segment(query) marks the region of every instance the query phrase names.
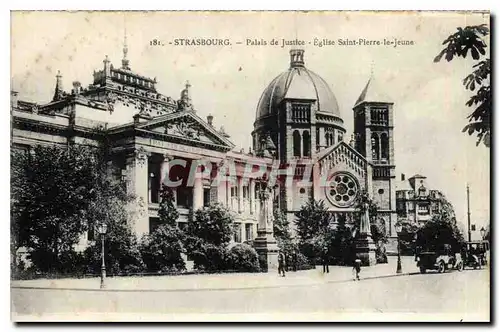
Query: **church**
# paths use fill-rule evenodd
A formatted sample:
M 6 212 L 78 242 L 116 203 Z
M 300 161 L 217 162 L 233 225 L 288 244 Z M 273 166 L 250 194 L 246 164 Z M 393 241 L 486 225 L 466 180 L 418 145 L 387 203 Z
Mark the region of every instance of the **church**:
M 271 252 L 277 251 L 269 223 L 263 222 L 278 207 L 293 224 L 294 214 L 311 198 L 324 201 L 336 219 L 342 217 L 351 223 L 355 199 L 362 191 L 367 191 L 379 208 L 376 218 L 385 228 L 389 239 L 388 250 L 395 250 L 396 199 L 393 104 L 377 87 L 372 76 L 353 105 L 354 133 L 347 135 L 337 100 L 326 80 L 307 68 L 304 49 L 293 49 L 283 59 L 284 67 L 288 61 L 288 69 L 276 76 L 256 99 L 257 108 L 252 136 L 254 148 L 249 151 L 237 151 L 223 127 L 215 128 L 213 115 L 203 119 L 197 115 L 196 97 L 191 95 L 189 81 L 183 88 L 178 99 L 159 93 L 156 78 L 146 77 L 131 69 L 125 44 L 121 66 L 116 67 L 105 56 L 101 69 L 93 72 L 93 83 L 84 88 L 78 81 L 73 82 L 71 91 L 64 90 L 62 75 L 57 73 L 53 98 L 49 103 L 35 103 L 18 100 L 18 92 L 11 92 L 12 148 L 25 150 L 36 144 L 96 144 L 95 128 L 103 128 L 112 142 L 113 163 L 109 172 L 125 183 L 128 192 L 136 198 L 130 210 L 130 224 L 137 237 L 150 232 L 158 225 L 159 193 L 162 183 L 175 181 L 175 199 L 180 214 L 179 227 L 185 227 L 190 209 L 198 209 L 215 202 L 222 203 L 235 214 L 235 242 L 251 242 Z M 232 181 L 213 181 L 218 172 L 230 177 Z M 92 240 L 92 234 L 86 234 L 79 245 L 83 248 Z M 273 172 L 279 174 L 279 181 L 269 185 Z M 262 199 L 262 188 L 269 188 L 269 198 Z M 193 179 L 185 174 L 192 169 L 199 173 Z M 259 165 L 260 171 L 254 172 L 255 165 Z

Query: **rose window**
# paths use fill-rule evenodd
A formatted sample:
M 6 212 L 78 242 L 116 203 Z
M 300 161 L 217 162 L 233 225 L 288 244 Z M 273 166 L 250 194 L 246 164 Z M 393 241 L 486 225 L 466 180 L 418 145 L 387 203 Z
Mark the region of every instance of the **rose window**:
M 327 197 L 334 205 L 343 207 L 350 206 L 354 201 L 359 191 L 359 188 L 356 179 L 348 173 L 336 173 L 331 179 L 326 189 Z

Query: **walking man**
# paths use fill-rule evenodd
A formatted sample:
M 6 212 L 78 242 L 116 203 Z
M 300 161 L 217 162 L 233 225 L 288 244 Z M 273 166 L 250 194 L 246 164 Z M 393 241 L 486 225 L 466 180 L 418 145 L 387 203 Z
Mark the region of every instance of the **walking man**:
M 279 251 L 278 258 L 278 273 L 283 277 L 285 277 L 285 257 L 282 251 Z
M 360 280 L 359 275 L 359 274 L 361 270 L 361 260 L 357 257 L 356 257 L 353 263 L 353 280 Z
M 328 248 L 329 247 L 325 246 L 322 251 L 322 257 L 323 273 L 329 273 L 328 256 Z

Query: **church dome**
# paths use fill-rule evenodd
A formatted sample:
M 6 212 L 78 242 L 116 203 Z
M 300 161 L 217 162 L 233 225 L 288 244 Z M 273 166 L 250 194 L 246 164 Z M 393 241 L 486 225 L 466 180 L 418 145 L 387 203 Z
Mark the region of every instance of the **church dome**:
M 276 114 L 280 103 L 284 99 L 299 99 L 316 100 L 318 112 L 334 116 L 341 118 L 337 101 L 333 93 L 325 80 L 315 73 L 305 67 L 303 58 L 304 50 L 290 50 L 291 59 L 290 68 L 273 79 L 262 94 L 257 107 L 256 120 L 272 115 Z

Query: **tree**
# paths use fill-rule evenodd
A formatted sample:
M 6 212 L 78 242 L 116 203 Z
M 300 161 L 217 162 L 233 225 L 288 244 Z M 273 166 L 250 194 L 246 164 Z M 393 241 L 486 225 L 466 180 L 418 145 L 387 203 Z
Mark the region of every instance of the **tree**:
M 95 163 L 92 177 L 88 184 L 88 189 L 94 195 L 85 212 L 84 216 L 90 226 L 89 231 L 97 232 L 97 227 L 102 224 L 107 225 L 107 231 L 105 235 L 105 258 L 108 271 L 114 274 L 120 273 L 139 272 L 144 270 L 144 264 L 139 249 L 139 244 L 128 223 L 129 215 L 126 206 L 135 199 L 132 195 L 128 194 L 120 179 L 112 175 L 113 168 L 112 161 L 114 156 L 112 152 L 113 144 L 103 127 L 94 128 L 95 137 L 99 140 L 97 148 L 93 150 Z M 95 241 L 86 248 L 85 255 L 89 265 L 94 273 L 99 272 L 101 247 L 100 241 Z
M 193 259 L 195 267 L 211 271 L 218 271 L 227 269 L 229 257 L 227 247 L 234 233 L 232 225 L 234 221 L 230 211 L 220 204 L 216 203 L 204 208 L 198 210 L 190 214 L 187 230 L 186 246 L 188 253 Z
M 466 89 L 474 92 L 478 88 L 476 93 L 465 103 L 469 107 L 476 107 L 468 117 L 469 123 L 463 128 L 463 132 L 467 132 L 470 135 L 477 134 L 477 146 L 481 141 L 488 147 L 490 147 L 490 133 L 492 106 L 492 99 L 490 85 L 491 62 L 489 56 L 486 56 L 486 50 L 487 46 L 483 38 L 489 35 L 489 30 L 486 24 L 476 26 L 467 26 L 464 28 L 458 27 L 456 32 L 443 41 L 443 45 L 447 46 L 435 57 L 434 62 L 440 62 L 443 56 L 448 62 L 454 59 L 454 57 L 461 57 L 466 58 L 469 52 L 473 59 L 477 61 L 473 66 L 473 72 L 463 79 L 463 84 Z
M 296 214 L 296 218 L 295 222 L 298 236 L 300 240 L 305 241 L 303 240 L 311 239 L 321 232 L 325 232 L 331 223 L 332 217 L 323 200 L 318 201 L 311 198 Z
M 105 235 L 105 251 L 104 255 L 106 264 L 108 274 L 123 274 L 143 272 L 146 269 L 139 250 L 139 245 L 135 236 L 132 232 L 125 219 L 117 219 L 107 225 L 107 232 Z M 85 250 L 83 254 L 90 273 L 98 274 L 101 267 L 101 240 L 99 236 L 97 241 L 92 242 Z
M 290 257 L 295 249 L 295 245 L 294 245 L 291 233 L 290 228 L 289 222 L 285 215 L 279 209 L 275 209 L 273 215 L 274 218 L 273 223 L 273 232 L 279 248 L 285 253 L 285 256 Z
M 188 234 L 191 236 L 197 237 L 217 246 L 227 246 L 231 240 L 233 233 L 233 229 L 232 227 L 234 219 L 229 210 L 220 204 L 216 203 L 204 208 L 195 211 L 190 218 L 187 229 Z
M 11 192 L 12 234 L 14 255 L 18 248 L 24 246 L 28 251 L 28 257 L 37 269 L 43 272 L 56 271 L 61 270 L 62 257 L 71 253 L 75 244 L 79 241 L 81 235 L 88 227 L 84 215 L 89 206 L 96 198 L 96 192 L 91 190 L 95 175 L 96 163 L 96 157 L 93 150 L 83 146 L 71 146 L 67 147 L 38 145 L 29 151 L 21 151 L 13 150 L 11 154 Z
M 179 229 L 177 222 L 179 214 L 175 205 L 173 191 L 163 184 L 160 193 L 161 200 L 159 206 L 158 216 L 160 225 L 150 234 L 144 236 L 141 242 L 141 249 L 142 257 L 149 271 L 162 271 L 185 270 L 185 262 L 180 254 L 185 253 L 184 243 L 186 237 L 183 231 Z
M 333 233 L 332 222 L 332 216 L 322 200 L 318 201 L 311 198 L 300 210 L 296 212 L 296 218 L 295 222 L 299 241 L 298 245 L 301 252 L 312 261 L 319 258 L 325 247 L 330 248 Z
M 457 225 L 455 214 L 452 204 L 443 196 L 439 200 L 440 209 L 438 213 L 434 214 L 429 221 L 424 224 L 417 232 L 416 240 L 415 244 L 418 250 L 439 250 L 444 244 L 451 245 L 452 249 L 458 251 L 463 243 L 465 242 L 463 235 Z
M 353 236 L 352 231 L 346 224 L 346 219 L 345 215 L 339 215 L 337 226 L 335 230 L 331 248 L 333 257 L 336 264 L 343 265 L 347 265 L 352 263 L 355 253 L 354 239 Z
M 168 187 L 163 183 L 160 192 L 160 201 L 158 213 L 160 224 L 165 224 L 169 225 L 173 227 L 178 227 L 177 222 L 179 217 L 179 213 L 175 204 L 174 194 L 171 188 Z

